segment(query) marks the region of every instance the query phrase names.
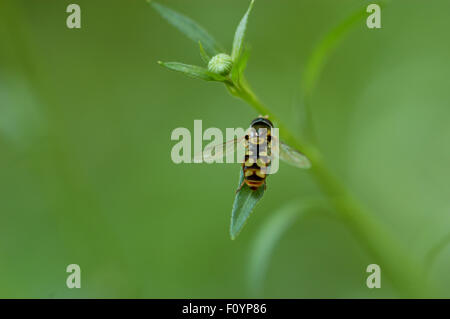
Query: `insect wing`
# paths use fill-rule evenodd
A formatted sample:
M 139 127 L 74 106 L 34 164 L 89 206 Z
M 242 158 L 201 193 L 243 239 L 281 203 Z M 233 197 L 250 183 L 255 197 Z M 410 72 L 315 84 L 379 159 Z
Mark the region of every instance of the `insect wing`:
M 279 158 L 289 164 L 296 167 L 301 168 L 307 169 L 311 167 L 311 164 L 308 158 L 303 154 L 297 150 L 280 141 L 278 147 L 279 152 L 273 152 L 275 156 L 278 153 Z
M 213 145 L 209 145 L 204 148 L 203 152 L 195 155 L 194 158 L 194 162 L 204 162 L 208 163 L 219 162 L 223 162 L 222 160 L 223 158 L 235 153 L 238 148 L 243 148 L 243 144 L 241 143 L 244 137 L 237 137 L 233 139 L 224 143 L 217 144 Z M 241 150 L 238 154 L 243 152 Z

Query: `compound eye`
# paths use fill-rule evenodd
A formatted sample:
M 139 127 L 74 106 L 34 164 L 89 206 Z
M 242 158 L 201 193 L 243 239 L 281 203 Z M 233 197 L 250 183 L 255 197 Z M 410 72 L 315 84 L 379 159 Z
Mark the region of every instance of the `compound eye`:
M 249 134 L 245 135 L 245 140 L 247 140 L 248 142 L 249 138 L 249 135 L 247 135 Z

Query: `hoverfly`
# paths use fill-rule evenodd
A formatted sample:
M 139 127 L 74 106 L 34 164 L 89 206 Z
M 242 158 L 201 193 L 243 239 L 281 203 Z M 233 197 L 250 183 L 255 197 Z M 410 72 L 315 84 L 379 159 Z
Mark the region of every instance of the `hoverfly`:
M 266 187 L 266 176 L 271 173 L 272 161 L 276 156 L 280 159 L 298 168 L 310 168 L 310 162 L 304 154 L 282 142 L 277 140 L 277 136 L 272 134 L 272 130 L 274 126 L 267 116 L 259 116 L 251 122 L 250 126 L 243 137 L 235 138 L 222 144 L 207 146 L 204 150 L 202 155 L 204 160 L 208 160 L 222 158 L 228 154 L 233 154 L 240 144 L 244 149 L 244 158 L 241 159 L 244 178 L 242 183 L 237 190 L 237 192 L 246 184 L 251 190 L 255 191 L 262 186 Z

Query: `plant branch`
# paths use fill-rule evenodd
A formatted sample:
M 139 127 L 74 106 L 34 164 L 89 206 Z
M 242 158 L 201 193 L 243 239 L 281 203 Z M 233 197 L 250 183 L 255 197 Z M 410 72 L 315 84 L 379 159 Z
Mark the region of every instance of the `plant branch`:
M 357 202 L 352 195 L 340 181 L 328 168 L 322 156 L 313 139 L 305 141 L 300 140 L 285 127 L 281 120 L 263 104 L 253 92 L 243 76 L 246 60 L 238 54 L 234 53 L 231 74 L 224 79 L 212 78 L 204 69 L 201 73 L 198 68 L 190 68 L 188 73 L 184 65 L 182 70 L 187 75 L 219 81 L 225 84 L 231 94 L 244 100 L 261 115 L 268 115 L 278 128 L 284 140 L 304 153 L 312 163 L 311 173 L 320 187 L 325 196 L 339 214 L 341 218 L 370 254 L 372 263 L 377 263 L 396 288 L 407 297 L 416 297 L 427 296 L 429 292 L 424 275 L 423 266 L 419 265 L 406 254 L 404 247 L 375 220 L 372 215 Z M 358 10 L 323 39 L 313 54 L 306 70 L 306 76 L 304 84 L 305 102 L 309 107 L 312 93 L 327 59 L 332 51 L 352 26 L 365 17 L 365 8 L 358 8 Z M 216 47 L 215 40 L 198 25 L 190 19 L 158 4 L 156 8 L 170 23 L 185 33 L 190 39 L 200 40 L 204 46 L 207 42 L 211 48 Z M 253 4 L 253 0 L 247 12 L 236 30 L 233 52 L 241 52 L 243 45 L 248 15 Z M 307 117 L 311 117 L 309 108 L 308 111 Z
M 285 141 L 302 151 L 310 160 L 312 164 L 311 173 L 329 202 L 336 210 L 339 216 L 356 237 L 362 246 L 366 247 L 373 262 L 379 264 L 382 270 L 390 280 L 396 289 L 406 297 L 421 297 L 428 296 L 431 290 L 426 281 L 422 267 L 407 255 L 403 246 L 374 219 L 372 215 L 360 205 L 346 188 L 327 167 L 319 150 L 315 145 L 303 143 L 289 131 L 275 114 L 260 101 L 245 81 L 237 85 L 228 86 L 231 93 L 245 101 L 260 114 L 269 116 L 278 128 Z

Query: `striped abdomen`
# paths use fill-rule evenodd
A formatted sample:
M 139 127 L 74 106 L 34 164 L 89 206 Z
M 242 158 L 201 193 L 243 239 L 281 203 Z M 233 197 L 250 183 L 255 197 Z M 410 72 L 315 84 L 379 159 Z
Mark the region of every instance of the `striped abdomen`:
M 252 190 L 256 190 L 260 187 L 265 183 L 267 167 L 270 165 L 270 149 L 268 146 L 266 137 L 267 135 L 263 136 L 253 136 L 247 137 L 245 160 L 243 164 L 244 177 L 244 181 Z
M 256 190 L 263 185 L 265 181 L 266 175 L 256 163 L 255 163 L 251 166 L 246 166 L 244 162 L 243 166 L 244 176 L 244 181 L 252 190 Z

